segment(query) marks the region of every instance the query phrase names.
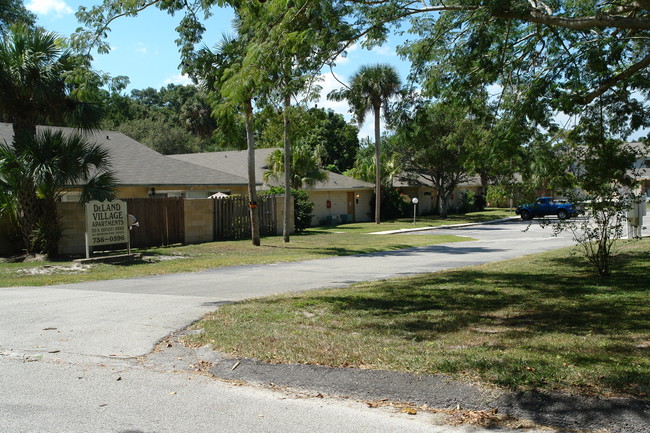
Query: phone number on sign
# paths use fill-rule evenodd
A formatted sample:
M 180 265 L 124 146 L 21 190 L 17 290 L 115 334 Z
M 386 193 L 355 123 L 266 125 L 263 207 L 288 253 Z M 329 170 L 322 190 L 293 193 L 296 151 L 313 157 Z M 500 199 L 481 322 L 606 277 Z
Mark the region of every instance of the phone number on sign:
M 115 235 L 117 236 L 101 237 L 93 237 L 93 243 L 98 244 L 96 243 L 116 242 L 114 243 L 122 242 L 126 242 L 126 236 L 122 235 Z

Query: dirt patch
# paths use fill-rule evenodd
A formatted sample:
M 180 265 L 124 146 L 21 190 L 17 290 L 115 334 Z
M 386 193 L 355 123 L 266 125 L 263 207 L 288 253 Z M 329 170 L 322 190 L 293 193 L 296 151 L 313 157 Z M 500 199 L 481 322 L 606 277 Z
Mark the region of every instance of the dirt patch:
M 73 264 L 68 266 L 58 265 L 45 265 L 37 267 L 17 270 L 16 273 L 26 275 L 40 275 L 63 274 L 76 274 L 86 272 L 93 266 L 76 263 Z
M 189 258 L 189 256 L 181 255 L 157 255 L 155 256 L 143 256 L 142 260 L 146 262 L 153 263 L 158 263 L 158 262 L 174 260 Z

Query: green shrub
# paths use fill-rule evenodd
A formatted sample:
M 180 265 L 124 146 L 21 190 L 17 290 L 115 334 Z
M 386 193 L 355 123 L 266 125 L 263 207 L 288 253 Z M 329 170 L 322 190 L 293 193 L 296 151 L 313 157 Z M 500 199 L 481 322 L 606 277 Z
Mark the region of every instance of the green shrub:
M 314 207 L 314 203 L 310 201 L 308 194 L 305 190 L 299 189 L 291 189 L 291 194 L 294 199 L 294 228 L 297 233 L 303 232 L 310 227 L 312 218 L 312 212 Z M 268 193 L 280 195 L 285 193 L 285 189 L 282 187 L 271 187 Z M 261 195 L 264 192 L 260 192 Z
M 412 211 L 412 205 L 408 202 L 404 202 L 402 196 L 398 190 L 392 187 L 383 186 L 381 189 L 381 205 L 380 214 L 382 220 L 390 220 L 409 216 Z M 374 220 L 375 202 L 375 197 L 374 194 L 370 202 L 371 209 L 371 213 L 370 217 Z

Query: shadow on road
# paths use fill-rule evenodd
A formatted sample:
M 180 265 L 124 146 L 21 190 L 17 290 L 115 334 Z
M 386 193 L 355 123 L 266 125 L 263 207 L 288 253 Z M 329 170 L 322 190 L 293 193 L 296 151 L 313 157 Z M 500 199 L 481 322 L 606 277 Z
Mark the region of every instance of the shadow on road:
M 483 253 L 493 253 L 507 251 L 503 249 L 468 245 L 462 242 L 451 245 L 435 245 L 419 247 L 414 247 L 397 250 L 376 252 L 367 255 L 378 257 L 393 257 L 406 256 L 423 253 L 433 253 L 455 255 L 461 255 Z

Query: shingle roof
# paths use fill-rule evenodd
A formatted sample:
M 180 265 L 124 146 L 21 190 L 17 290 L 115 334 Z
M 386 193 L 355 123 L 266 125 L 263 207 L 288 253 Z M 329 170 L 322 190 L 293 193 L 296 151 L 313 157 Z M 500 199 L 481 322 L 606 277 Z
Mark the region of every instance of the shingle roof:
M 247 150 L 233 151 L 209 152 L 188 154 L 170 155 L 170 157 L 176 159 L 230 173 L 241 176 L 247 177 Z M 375 186 L 370 183 L 354 179 L 350 177 L 328 171 L 328 180 L 317 184 L 308 190 L 338 190 L 361 189 L 371 189 Z M 266 166 L 266 159 L 269 154 L 277 149 L 272 148 L 255 149 L 256 180 L 261 182 Z M 278 185 L 281 183 L 271 180 L 269 184 L 274 185 Z
M 112 169 L 116 175 L 118 186 L 164 186 L 168 187 L 216 185 L 221 186 L 230 186 L 247 185 L 247 178 L 238 176 L 229 172 L 220 171 L 193 164 L 163 155 L 119 132 L 111 131 L 98 131 L 84 134 L 89 140 L 100 145 L 109 151 Z M 13 128 L 11 124 L 5 123 L 0 123 L 0 142 L 6 141 L 10 145 L 13 140 Z M 60 130 L 67 134 L 72 134 L 76 130 L 72 128 L 39 126 L 36 131 L 42 131 L 46 129 Z

